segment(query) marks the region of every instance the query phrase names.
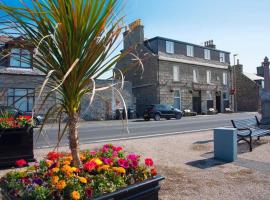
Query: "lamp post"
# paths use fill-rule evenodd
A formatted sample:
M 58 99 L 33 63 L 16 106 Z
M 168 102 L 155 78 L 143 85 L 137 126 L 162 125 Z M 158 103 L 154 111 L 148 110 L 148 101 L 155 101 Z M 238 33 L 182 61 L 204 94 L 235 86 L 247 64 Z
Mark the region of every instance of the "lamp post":
M 234 65 L 233 68 L 233 88 L 235 92 L 234 93 L 234 111 L 237 112 L 237 97 L 236 93 L 237 93 L 236 86 L 236 72 L 235 68 L 236 62 L 236 56 L 237 58 L 238 54 L 233 54 Z

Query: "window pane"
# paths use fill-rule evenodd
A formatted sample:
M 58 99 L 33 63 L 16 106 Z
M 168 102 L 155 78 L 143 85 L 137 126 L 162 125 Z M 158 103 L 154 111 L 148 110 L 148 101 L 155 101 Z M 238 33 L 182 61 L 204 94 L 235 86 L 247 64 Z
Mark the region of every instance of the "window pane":
M 15 89 L 15 96 L 23 96 L 27 95 L 27 90 L 25 89 Z
M 175 81 L 179 81 L 179 67 L 177 66 L 173 66 L 173 80 Z
M 179 90 L 175 90 L 177 91 L 174 91 L 174 97 L 178 97 L 179 99 L 180 95 L 180 91 Z
M 8 91 L 7 95 L 10 96 L 14 96 L 14 89 L 8 89 Z
M 28 110 L 26 111 L 32 111 L 34 103 L 34 98 L 32 97 L 28 97 Z
M 10 60 L 10 66 L 15 67 L 20 67 L 20 56 L 18 55 L 11 55 Z
M 168 41 L 166 41 L 166 53 L 174 53 L 174 42 Z
M 8 106 L 13 106 L 13 97 L 8 97 Z
M 31 59 L 30 55 L 22 55 L 21 60 L 21 67 L 24 68 L 30 68 L 30 65 Z
M 193 57 L 194 55 L 194 51 L 193 46 L 187 45 L 187 56 L 189 56 Z
M 30 51 L 25 49 L 22 49 L 21 53 L 23 54 L 30 55 Z
M 14 54 L 19 54 L 20 53 L 20 49 L 16 48 L 12 48 L 14 49 L 11 49 L 11 53 Z
M 198 82 L 197 70 L 195 69 L 193 69 L 193 82 Z
M 20 97 L 16 97 L 15 100 L 15 107 L 23 111 L 27 111 L 27 97 L 22 97 L 24 98 Z

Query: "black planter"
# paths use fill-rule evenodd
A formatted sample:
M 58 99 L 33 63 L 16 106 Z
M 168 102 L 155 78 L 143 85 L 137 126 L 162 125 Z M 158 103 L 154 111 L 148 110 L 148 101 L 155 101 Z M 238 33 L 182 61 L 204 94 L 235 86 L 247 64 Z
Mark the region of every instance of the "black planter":
M 34 161 L 33 148 L 33 128 L 29 127 L 25 127 L 23 128 L 16 128 L 4 129 L 0 129 L 0 167 L 4 167 L 15 166 L 15 162 L 20 159 L 24 159 L 29 162 Z
M 130 186 L 116 191 L 112 193 L 109 193 L 105 195 L 95 198 L 95 200 L 158 200 L 158 193 L 160 189 L 159 182 L 165 178 L 159 175 L 158 176 L 140 183 L 135 184 Z M 2 190 L 3 200 L 18 200 L 20 199 L 10 197 L 8 194 L 3 191 Z
M 160 189 L 160 187 L 159 182 L 165 178 L 159 175 L 153 178 L 140 183 L 135 184 L 130 186 L 102 196 L 95 198 L 95 200 L 158 200 L 158 193 Z

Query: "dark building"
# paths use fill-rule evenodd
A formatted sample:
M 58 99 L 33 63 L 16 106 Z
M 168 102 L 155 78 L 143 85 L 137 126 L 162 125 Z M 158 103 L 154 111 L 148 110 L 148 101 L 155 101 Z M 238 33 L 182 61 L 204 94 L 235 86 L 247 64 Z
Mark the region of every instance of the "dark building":
M 261 87 L 259 83 L 263 82 L 263 78 L 254 74 L 248 73 L 243 72 L 243 65 L 239 64 L 239 60 L 238 63 L 235 67 L 236 79 L 236 98 L 235 96 L 237 111 L 258 111 L 260 106 L 260 98 L 259 96 Z
M 214 108 L 220 112 L 224 112 L 225 108 L 230 107 L 231 101 L 230 93 L 231 87 L 231 78 L 229 69 L 230 57 L 230 53 L 226 51 L 218 50 L 212 41 L 206 42 L 204 46 L 189 43 L 162 37 L 156 37 L 149 39 L 144 39 L 144 29 L 139 19 L 126 28 L 124 35 L 124 48 L 123 52 L 129 52 L 117 63 L 116 68 L 120 69 L 125 74 L 125 80 L 130 81 L 133 87 L 133 94 L 136 99 L 136 103 L 137 111 L 141 114 L 146 104 L 155 104 L 160 103 L 171 104 L 182 110 L 188 109 L 200 113 L 206 113 L 209 108 Z

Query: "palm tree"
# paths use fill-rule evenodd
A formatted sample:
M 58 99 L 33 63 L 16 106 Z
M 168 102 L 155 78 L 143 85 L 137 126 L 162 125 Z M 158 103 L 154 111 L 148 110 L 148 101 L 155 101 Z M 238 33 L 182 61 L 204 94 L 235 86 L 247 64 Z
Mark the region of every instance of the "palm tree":
M 92 87 L 94 80 L 106 72 L 115 64 L 120 55 L 112 55 L 116 41 L 121 31 L 121 23 L 122 18 L 118 18 L 120 11 L 120 3 L 116 0 L 48 0 L 46 1 L 32 1 L 31 7 L 25 4 L 20 7 L 12 7 L 4 4 L 0 4 L 0 9 L 7 14 L 9 23 L 6 27 L 9 31 L 12 27 L 16 32 L 22 36 L 26 43 L 33 45 L 36 49 L 33 62 L 35 67 L 47 76 L 47 78 L 44 83 L 50 90 L 45 99 L 56 93 L 57 99 L 57 104 L 53 105 L 48 111 L 46 118 L 52 113 L 56 113 L 61 118 L 63 112 L 67 115 L 68 119 L 67 125 L 68 129 L 69 144 L 74 165 L 80 168 L 81 162 L 79 154 L 78 129 L 78 123 L 80 111 L 80 104 L 83 96 L 92 92 Z

